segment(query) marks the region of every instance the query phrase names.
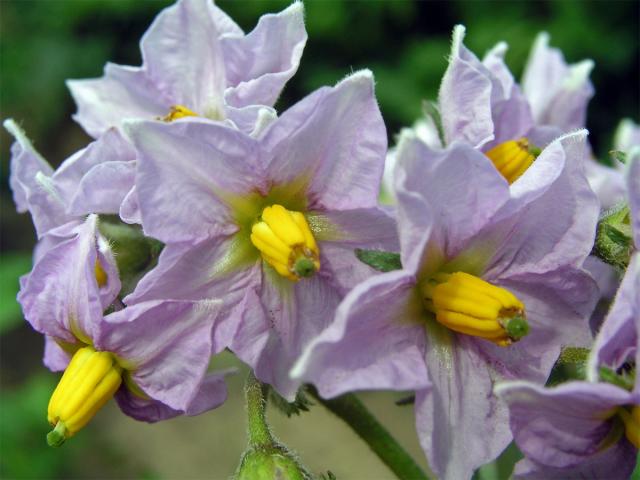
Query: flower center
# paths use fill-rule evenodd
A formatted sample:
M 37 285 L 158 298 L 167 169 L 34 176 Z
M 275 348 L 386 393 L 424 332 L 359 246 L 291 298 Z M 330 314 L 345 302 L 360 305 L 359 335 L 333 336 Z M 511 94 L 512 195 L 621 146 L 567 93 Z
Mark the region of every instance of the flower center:
M 462 272 L 437 274 L 422 285 L 423 300 L 426 309 L 434 313 L 437 322 L 457 332 L 486 339 L 500 346 L 507 346 L 528 334 L 529 328 L 526 318 L 524 306 L 512 293 L 505 289 L 491 284 L 478 277 Z
M 530 143 L 528 139 L 523 137 L 517 140 L 512 140 L 504 142 L 494 147 L 485 153 L 485 154 L 493 163 L 496 168 L 510 184 L 514 183 L 531 165 L 535 160 L 542 150 Z
M 195 112 L 182 105 L 172 105 L 169 112 L 166 116 L 160 118 L 162 121 L 169 122 L 182 118 L 190 116 L 199 116 Z
M 51 425 L 56 427 L 46 436 L 50 446 L 59 446 L 85 426 L 97 412 L 117 391 L 122 381 L 122 370 L 112 353 L 96 351 L 91 345 L 80 349 L 74 354 L 61 379 L 51 397 L 48 407 L 48 420 Z
M 260 252 L 263 259 L 281 275 L 294 281 L 311 276 L 320 269 L 319 250 L 305 217 L 301 212 L 289 211 L 278 203 L 264 208 L 260 218 L 252 227 L 250 239 L 252 243 Z

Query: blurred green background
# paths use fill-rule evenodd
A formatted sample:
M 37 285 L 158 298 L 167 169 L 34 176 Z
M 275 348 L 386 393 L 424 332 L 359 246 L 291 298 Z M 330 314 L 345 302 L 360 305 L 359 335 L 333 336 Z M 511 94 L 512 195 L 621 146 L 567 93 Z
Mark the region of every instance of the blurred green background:
M 616 123 L 624 116 L 639 121 L 639 31 L 640 5 L 638 1 L 377 1 L 305 1 L 309 38 L 298 74 L 291 80 L 277 106 L 280 111 L 322 85 L 333 84 L 350 72 L 364 67 L 374 70 L 377 94 L 390 136 L 419 117 L 421 99 L 434 99 L 445 67 L 451 29 L 457 22 L 467 25 L 466 44 L 480 56 L 500 39 L 509 42 L 508 62 L 518 79 L 537 31 L 549 31 L 553 45 L 561 48 L 569 62 L 592 57 L 596 65 L 592 78 L 597 92 L 590 105 L 587 124 L 596 153 L 605 158 Z M 196 418 L 175 420 L 152 426 L 137 423 L 120 414 L 114 404 L 106 408 L 86 431 L 57 451 L 46 447 L 46 402 L 58 378 L 41 366 L 42 339 L 23 322 L 16 299 L 18 276 L 30 270 L 34 234 L 29 215 L 16 215 L 7 182 L 10 138 L 3 130 L 0 134 L 0 251 L 0 478 L 227 478 L 233 471 L 244 445 L 244 421 L 240 399 L 242 375 L 230 381 L 230 401 L 219 410 Z M 158 11 L 171 2 L 131 0 L 1 0 L 0 5 L 0 118 L 13 117 L 23 126 L 42 154 L 55 166 L 90 140 L 70 118 L 75 109 L 64 83 L 65 78 L 100 77 L 105 61 L 133 65 L 140 64 L 138 41 Z M 291 422 L 273 413 L 276 433 L 289 443 L 316 472 L 331 469 L 340 478 L 392 478 L 386 469 L 344 426 L 318 407 Z M 395 407 L 392 395 L 370 394 L 363 397 L 423 463 L 415 437 L 411 407 Z M 281 11 L 289 1 L 219 1 L 219 5 L 248 32 L 262 13 Z M 501 477 L 505 474 L 488 469 L 485 477 Z M 234 360 L 227 357 L 220 362 L 233 365 Z

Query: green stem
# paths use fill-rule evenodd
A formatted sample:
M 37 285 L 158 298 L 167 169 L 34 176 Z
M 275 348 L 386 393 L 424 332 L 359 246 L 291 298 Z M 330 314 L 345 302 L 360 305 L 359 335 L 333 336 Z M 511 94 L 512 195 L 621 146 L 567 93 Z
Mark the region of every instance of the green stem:
M 266 401 L 264 387 L 255 377 L 251 371 L 247 378 L 245 386 L 245 394 L 248 422 L 248 434 L 250 446 L 269 446 L 274 444 L 273 438 L 266 420 Z
M 348 424 L 400 480 L 428 480 L 427 476 L 415 462 L 412 458 L 366 408 L 362 402 L 353 394 L 346 394 L 330 400 L 321 398 L 315 389 L 309 389 L 313 396 L 329 410 Z

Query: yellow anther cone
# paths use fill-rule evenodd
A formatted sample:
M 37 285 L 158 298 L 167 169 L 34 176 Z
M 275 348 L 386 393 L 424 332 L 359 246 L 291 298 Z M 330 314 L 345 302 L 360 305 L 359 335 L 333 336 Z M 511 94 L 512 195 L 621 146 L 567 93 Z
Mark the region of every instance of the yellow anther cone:
M 538 148 L 530 144 L 529 140 L 525 138 L 507 141 L 496 146 L 486 152 L 486 156 L 490 158 L 496 168 L 510 184 L 514 182 L 521 176 L 522 176 L 535 160 L 540 152 Z
M 99 287 L 104 287 L 107 283 L 108 279 L 107 275 L 102 266 L 98 260 L 96 260 L 95 265 L 95 277 L 97 281 Z
M 253 225 L 250 238 L 253 245 L 259 250 L 264 261 L 273 267 L 279 275 L 294 281 L 313 275 L 320 268 L 319 249 L 304 215 L 300 212 L 290 211 L 281 205 L 275 204 L 264 208 L 260 220 Z
M 164 122 L 170 122 L 182 118 L 190 116 L 199 116 L 196 113 L 184 106 L 180 105 L 175 105 L 170 108 L 170 112 L 166 116 L 161 118 Z
M 51 396 L 48 408 L 48 422 L 56 428 L 47 435 L 48 443 L 53 446 L 58 446 L 85 426 L 95 414 L 116 392 L 122 382 L 122 369 L 117 363 L 114 356 L 108 352 L 98 352 L 92 347 L 88 346 L 78 350 L 73 356 L 58 385 Z
M 491 284 L 475 276 L 462 272 L 449 274 L 438 274 L 423 284 L 422 289 L 425 307 L 435 314 L 435 318 L 439 323 L 456 332 L 486 339 L 501 346 L 507 346 L 525 336 L 528 332 L 524 306 L 515 295 L 505 289 Z

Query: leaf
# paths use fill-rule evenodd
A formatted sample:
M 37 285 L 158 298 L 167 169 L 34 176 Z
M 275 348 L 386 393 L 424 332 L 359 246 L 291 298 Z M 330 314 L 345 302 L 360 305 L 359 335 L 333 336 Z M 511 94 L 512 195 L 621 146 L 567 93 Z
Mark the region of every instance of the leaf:
M 384 251 L 373 250 L 355 249 L 355 255 L 360 261 L 381 272 L 385 272 L 402 269 L 401 258 L 399 253 L 388 252 Z
M 309 411 L 309 407 L 313 405 L 313 404 L 308 398 L 304 391 L 304 386 L 298 390 L 294 402 L 289 402 L 282 397 L 272 388 L 269 389 L 269 398 L 272 404 L 288 417 L 295 415 L 299 415 L 303 412 Z
M 30 253 L 10 253 L 8 254 L 3 254 L 0 264 L 0 334 L 6 333 L 22 323 L 21 307 L 15 299 L 19 290 L 19 278 L 30 270 L 32 261 Z

